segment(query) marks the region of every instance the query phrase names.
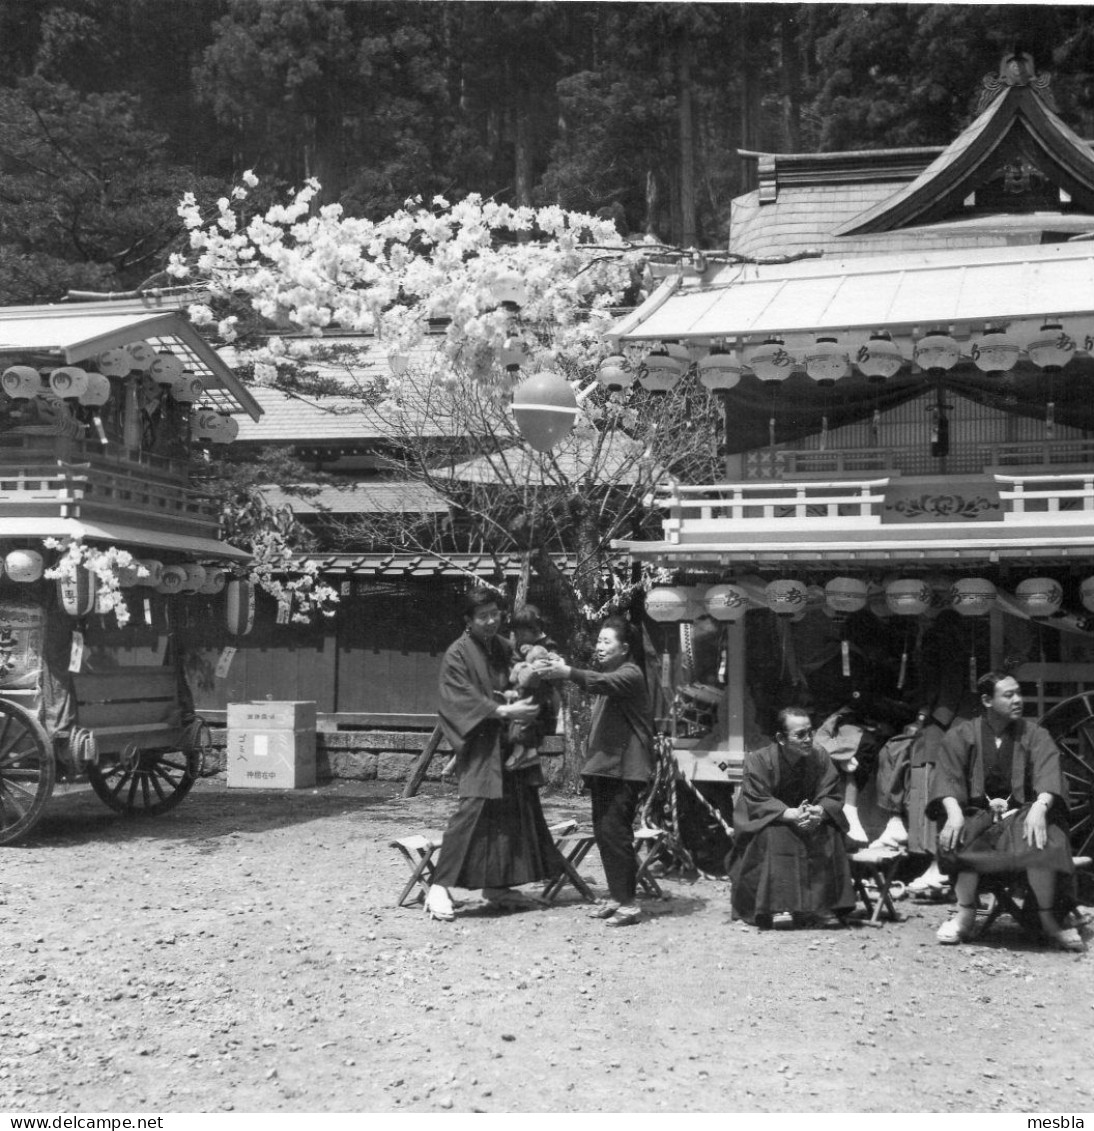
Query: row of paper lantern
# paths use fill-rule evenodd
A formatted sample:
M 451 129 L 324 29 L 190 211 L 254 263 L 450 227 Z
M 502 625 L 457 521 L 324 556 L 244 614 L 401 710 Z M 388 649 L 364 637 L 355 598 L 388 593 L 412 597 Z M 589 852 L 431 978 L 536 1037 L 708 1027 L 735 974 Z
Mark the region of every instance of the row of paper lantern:
M 124 588 L 142 586 L 164 595 L 215 595 L 227 591 L 226 618 L 228 631 L 235 635 L 244 635 L 250 632 L 254 621 L 255 597 L 253 584 L 242 579 L 231 578 L 225 569 L 218 567 L 203 567 L 197 564 L 165 565 L 154 559 L 142 559 L 118 570 L 119 587 Z M 97 576 L 84 566 L 77 566 L 74 574 L 57 579 L 58 592 L 63 610 L 75 617 L 87 616 L 95 610 L 98 581 Z M 38 551 L 19 549 L 9 552 L 0 562 L 0 575 L 19 583 L 30 583 L 41 579 L 45 566 L 43 557 Z
M 716 584 L 704 590 L 690 587 L 656 587 L 646 597 L 646 610 L 651 619 L 662 622 L 684 621 L 707 615 L 721 622 L 738 622 L 755 603 L 748 591 L 736 584 Z M 937 606 L 932 585 L 921 579 L 895 579 L 884 587 L 884 599 L 888 611 L 899 616 L 918 616 Z M 1062 607 L 1063 587 L 1052 578 L 1029 578 L 1019 583 L 1012 598 L 1029 617 L 1040 618 L 1053 616 Z M 964 616 L 983 616 L 991 611 L 997 600 L 997 590 L 992 582 L 983 578 L 967 578 L 954 581 L 948 590 L 946 604 Z M 810 601 L 809 587 L 797 580 L 780 579 L 768 583 L 763 590 L 764 605 L 778 616 L 796 617 L 803 613 Z M 871 598 L 869 584 L 857 578 L 837 577 L 824 586 L 825 603 L 836 613 L 849 614 L 866 608 Z M 1080 594 L 1084 608 L 1094 613 L 1094 580 L 1093 576 L 1081 583 Z
M 888 332 L 878 331 L 857 347 L 840 344 L 835 335 L 821 335 L 805 351 L 791 352 L 782 338 L 772 337 L 748 350 L 742 359 L 725 345 L 717 345 L 694 361 L 700 382 L 711 391 L 727 391 L 735 387 L 747 370 L 764 382 L 780 382 L 802 367 L 817 384 L 826 387 L 851 374 L 853 365 L 871 382 L 882 383 L 897 374 L 907 361 L 901 349 Z M 985 373 L 1001 374 L 1013 369 L 1023 351 L 1032 363 L 1047 372 L 1061 370 L 1081 348 L 1059 323 L 1045 322 L 1035 336 L 1024 345 L 1001 329 L 990 329 L 969 345 L 967 355 L 959 342 L 943 331 L 931 331 L 920 338 L 913 349 L 913 359 L 923 370 L 949 371 L 966 355 Z M 598 370 L 598 381 L 609 389 L 627 389 L 637 380 L 649 391 L 664 392 L 674 387 L 693 361 L 692 351 L 681 343 L 669 342 L 654 348 L 636 368 L 621 354 L 604 359 Z M 1082 347 L 1089 352 L 1094 346 L 1089 338 Z

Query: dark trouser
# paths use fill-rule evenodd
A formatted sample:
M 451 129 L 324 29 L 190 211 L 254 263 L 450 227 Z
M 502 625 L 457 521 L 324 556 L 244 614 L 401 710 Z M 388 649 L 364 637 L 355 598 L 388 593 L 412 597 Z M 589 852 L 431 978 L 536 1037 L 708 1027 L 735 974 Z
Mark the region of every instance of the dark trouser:
M 592 802 L 593 831 L 603 866 L 611 899 L 623 905 L 633 904 L 636 894 L 637 859 L 634 844 L 633 824 L 638 804 L 645 786 L 642 782 L 596 776 L 590 776 L 585 779 L 590 789 Z

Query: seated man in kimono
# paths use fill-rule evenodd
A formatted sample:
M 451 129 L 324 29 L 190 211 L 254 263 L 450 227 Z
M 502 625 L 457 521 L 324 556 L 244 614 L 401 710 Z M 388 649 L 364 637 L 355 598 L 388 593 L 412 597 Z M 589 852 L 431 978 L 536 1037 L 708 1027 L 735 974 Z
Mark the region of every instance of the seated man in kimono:
M 844 842 L 848 826 L 843 811 L 843 785 L 839 772 L 828 755 L 813 744 L 814 730 L 806 710 L 791 706 L 780 711 L 774 744 L 746 754 L 743 776 L 734 809 L 734 845 L 730 865 L 732 915 L 763 928 L 771 926 L 774 915 L 789 912 L 797 926 L 839 926 L 855 904 L 849 863 Z

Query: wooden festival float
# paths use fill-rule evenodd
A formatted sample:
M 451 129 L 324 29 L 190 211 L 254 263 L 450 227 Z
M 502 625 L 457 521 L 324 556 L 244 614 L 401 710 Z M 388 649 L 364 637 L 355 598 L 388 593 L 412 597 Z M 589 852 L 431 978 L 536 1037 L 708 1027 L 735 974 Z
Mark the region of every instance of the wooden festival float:
M 230 441 L 238 429 L 233 413 L 261 414 L 252 397 L 179 311 L 138 301 L 0 309 L 0 836 L 0 844 L 9 844 L 35 827 L 57 781 L 87 780 L 104 803 L 123 814 L 159 814 L 180 802 L 199 775 L 207 732 L 194 712 L 174 630 L 181 602 L 203 603 L 244 632 L 253 613 L 253 591 L 231 572 L 249 556 L 221 540 L 218 509 L 190 480 L 193 449 Z

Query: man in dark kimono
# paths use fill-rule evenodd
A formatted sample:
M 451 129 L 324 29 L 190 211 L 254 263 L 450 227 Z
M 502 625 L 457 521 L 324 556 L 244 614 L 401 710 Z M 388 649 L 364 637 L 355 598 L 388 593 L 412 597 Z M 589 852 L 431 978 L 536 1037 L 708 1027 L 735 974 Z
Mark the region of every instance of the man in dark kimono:
M 500 905 L 525 903 L 513 887 L 552 878 L 560 872 L 560 858 L 543 816 L 538 791 L 544 780 L 538 765 L 508 771 L 504 764 L 511 750 L 506 729 L 511 722 L 530 723 L 540 708 L 527 699 L 507 704 L 502 695 L 508 684 L 513 649 L 499 633 L 504 614 L 497 594 L 482 590 L 471 593 L 464 606 L 466 631 L 446 650 L 439 676 L 439 722 L 456 755 L 459 804 L 446 829 L 425 907 L 431 918 L 450 922 L 454 912 L 448 888 L 482 889 L 485 898 Z
M 843 811 L 843 782 L 829 756 L 813 744 L 814 729 L 804 708 L 788 707 L 779 712 L 775 744 L 746 754 L 743 777 L 734 810 L 734 847 L 730 864 L 732 914 L 762 928 L 770 926 L 774 914 L 789 911 L 798 925 L 839 925 L 855 903 L 844 838 L 848 827 Z

